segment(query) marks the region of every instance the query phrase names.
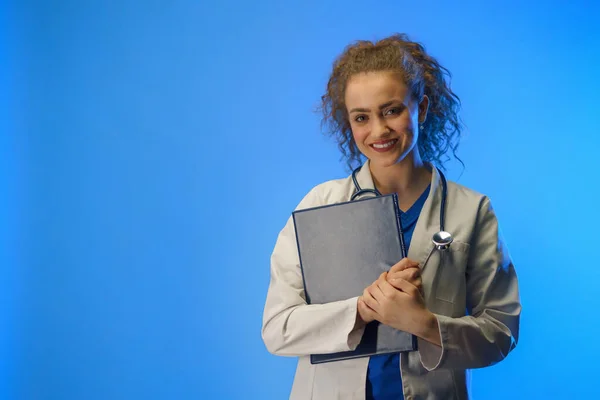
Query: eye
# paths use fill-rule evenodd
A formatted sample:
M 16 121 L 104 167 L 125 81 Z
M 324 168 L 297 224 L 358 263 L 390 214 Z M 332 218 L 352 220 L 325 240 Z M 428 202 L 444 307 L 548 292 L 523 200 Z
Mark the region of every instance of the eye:
M 395 108 L 391 108 L 386 110 L 384 113 L 384 115 L 394 115 L 400 113 L 400 109 L 396 107 Z
M 354 118 L 355 122 L 357 122 L 361 123 L 366 121 L 367 119 L 368 118 L 364 115 L 359 115 Z

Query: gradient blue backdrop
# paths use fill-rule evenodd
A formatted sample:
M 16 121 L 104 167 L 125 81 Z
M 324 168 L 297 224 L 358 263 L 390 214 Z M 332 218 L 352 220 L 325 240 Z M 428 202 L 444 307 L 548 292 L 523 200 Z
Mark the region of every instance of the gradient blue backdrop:
M 600 115 L 598 108 L 600 46 L 599 9 L 592 1 L 531 3 L 513 2 L 456 2 L 262 1 L 2 1 L 0 148 L 2 275 L 0 279 L 0 399 L 38 400 L 161 399 L 287 399 L 296 361 L 267 354 L 260 337 L 262 311 L 269 278 L 269 257 L 277 235 L 298 201 L 314 184 L 347 174 L 334 143 L 319 135 L 319 116 L 313 112 L 323 91 L 333 58 L 354 39 L 376 39 L 397 31 L 408 32 L 453 72 L 453 87 L 462 99 L 467 131 L 459 152 L 467 167 L 452 166 L 450 177 L 492 197 L 519 274 L 524 307 L 520 345 L 501 365 L 474 372 L 473 389 L 477 399 L 591 398 L 600 395 L 597 379 L 599 287 L 598 226 Z

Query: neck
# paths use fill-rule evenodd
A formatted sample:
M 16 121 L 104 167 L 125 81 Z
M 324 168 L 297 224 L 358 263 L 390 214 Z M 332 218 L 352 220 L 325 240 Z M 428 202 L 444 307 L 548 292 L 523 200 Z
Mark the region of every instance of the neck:
M 400 203 L 402 209 L 408 208 L 422 193 L 429 184 L 431 179 L 431 171 L 422 161 L 418 155 L 412 157 L 408 156 L 399 163 L 388 166 L 381 166 L 376 164 L 370 163 L 370 171 L 376 188 L 383 194 L 397 193 Z

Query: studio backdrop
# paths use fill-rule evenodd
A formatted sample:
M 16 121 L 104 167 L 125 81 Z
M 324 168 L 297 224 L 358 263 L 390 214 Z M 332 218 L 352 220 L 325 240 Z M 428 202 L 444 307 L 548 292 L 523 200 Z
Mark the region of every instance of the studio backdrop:
M 354 39 L 376 40 L 396 32 L 407 32 L 452 72 L 452 87 L 461 100 L 465 131 L 458 153 L 466 167 L 451 162 L 447 177 L 491 197 L 520 280 L 523 308 L 519 347 L 501 364 L 472 373 L 475 399 L 600 399 L 597 375 L 600 264 L 597 257 L 600 128 L 598 63 L 600 59 L 599 7 L 592 1 L 497 2 L 309 1 L 9 1 L 0 5 L 2 89 L 0 147 L 2 265 L 0 281 L 0 398 L 21 400 L 190 399 L 286 399 L 289 393 L 297 360 L 269 355 L 260 337 L 262 313 L 269 280 L 269 258 L 278 233 L 302 197 L 317 183 L 349 175 L 334 142 L 321 134 L 318 106 L 334 59 Z

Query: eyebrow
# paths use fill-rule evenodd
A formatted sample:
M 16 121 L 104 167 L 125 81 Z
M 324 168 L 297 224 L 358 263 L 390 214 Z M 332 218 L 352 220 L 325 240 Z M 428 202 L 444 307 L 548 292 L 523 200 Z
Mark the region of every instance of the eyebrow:
M 380 105 L 379 108 L 381 110 L 390 106 L 395 103 L 402 102 L 398 100 L 393 100 L 391 101 L 390 101 Z M 353 108 L 353 109 L 349 111 L 349 113 L 360 112 L 368 112 L 371 110 L 364 108 Z

